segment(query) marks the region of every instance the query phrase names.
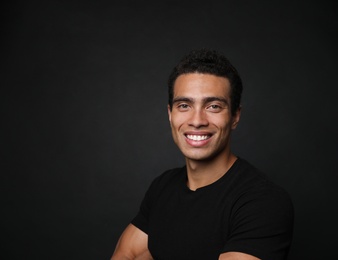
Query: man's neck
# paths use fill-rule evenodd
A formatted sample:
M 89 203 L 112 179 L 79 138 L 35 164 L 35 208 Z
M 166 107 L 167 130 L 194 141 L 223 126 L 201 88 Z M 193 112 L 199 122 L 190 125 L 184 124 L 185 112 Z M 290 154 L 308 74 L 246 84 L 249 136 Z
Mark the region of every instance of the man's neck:
M 230 153 L 228 155 L 216 158 L 210 161 L 199 161 L 191 160 L 187 158 L 186 161 L 188 181 L 187 185 L 190 190 L 195 190 L 202 187 L 209 185 L 213 183 L 222 177 L 230 168 L 233 165 L 237 158 L 234 154 Z

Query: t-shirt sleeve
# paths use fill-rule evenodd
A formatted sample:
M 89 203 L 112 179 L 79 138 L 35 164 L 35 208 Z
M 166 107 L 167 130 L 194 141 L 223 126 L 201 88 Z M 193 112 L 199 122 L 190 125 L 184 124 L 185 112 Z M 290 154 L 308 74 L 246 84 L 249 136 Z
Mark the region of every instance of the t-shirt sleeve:
M 284 190 L 275 187 L 271 188 L 261 187 L 244 194 L 236 201 L 230 219 L 230 233 L 221 253 L 233 251 L 247 253 L 262 259 L 274 260 L 281 259 L 286 259 L 292 238 L 293 224 L 293 219 L 294 215 L 292 202 L 289 196 Z
M 154 182 L 157 180 L 155 179 L 150 186 L 147 191 L 141 203 L 139 210 L 137 214 L 131 222 L 131 224 L 132 224 L 147 234 L 148 234 L 148 222 L 151 206 L 154 190 Z

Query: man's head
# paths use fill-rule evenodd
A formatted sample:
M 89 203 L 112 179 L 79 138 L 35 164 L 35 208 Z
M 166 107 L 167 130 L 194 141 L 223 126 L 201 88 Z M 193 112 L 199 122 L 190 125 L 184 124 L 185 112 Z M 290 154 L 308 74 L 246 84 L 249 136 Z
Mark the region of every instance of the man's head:
M 180 75 L 192 73 L 210 74 L 211 75 L 223 77 L 229 80 L 230 84 L 231 92 L 230 96 L 231 100 L 231 112 L 233 115 L 236 113 L 240 106 L 242 90 L 242 82 L 240 77 L 237 71 L 228 60 L 226 57 L 213 50 L 203 49 L 198 50 L 194 50 L 184 57 L 179 63 L 173 70 L 169 77 L 168 85 L 169 95 L 169 107 L 172 108 L 172 105 L 174 93 L 174 87 L 176 80 Z

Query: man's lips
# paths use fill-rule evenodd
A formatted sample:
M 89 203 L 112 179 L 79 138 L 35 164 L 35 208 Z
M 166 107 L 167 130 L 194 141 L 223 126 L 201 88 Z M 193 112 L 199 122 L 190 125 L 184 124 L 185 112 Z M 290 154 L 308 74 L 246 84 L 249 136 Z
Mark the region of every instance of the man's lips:
M 212 134 L 208 132 L 185 132 L 184 135 L 188 144 L 193 147 L 201 147 L 207 144 L 211 140 Z
M 194 141 L 201 141 L 209 139 L 212 136 L 209 134 L 187 134 L 185 135 L 187 139 Z

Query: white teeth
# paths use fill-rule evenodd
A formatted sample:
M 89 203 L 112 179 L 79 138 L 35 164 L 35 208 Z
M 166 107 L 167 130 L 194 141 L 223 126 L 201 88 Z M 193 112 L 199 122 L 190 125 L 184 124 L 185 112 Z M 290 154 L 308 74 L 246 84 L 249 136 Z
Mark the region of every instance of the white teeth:
M 187 138 L 195 141 L 199 141 L 208 139 L 208 135 L 187 135 Z

